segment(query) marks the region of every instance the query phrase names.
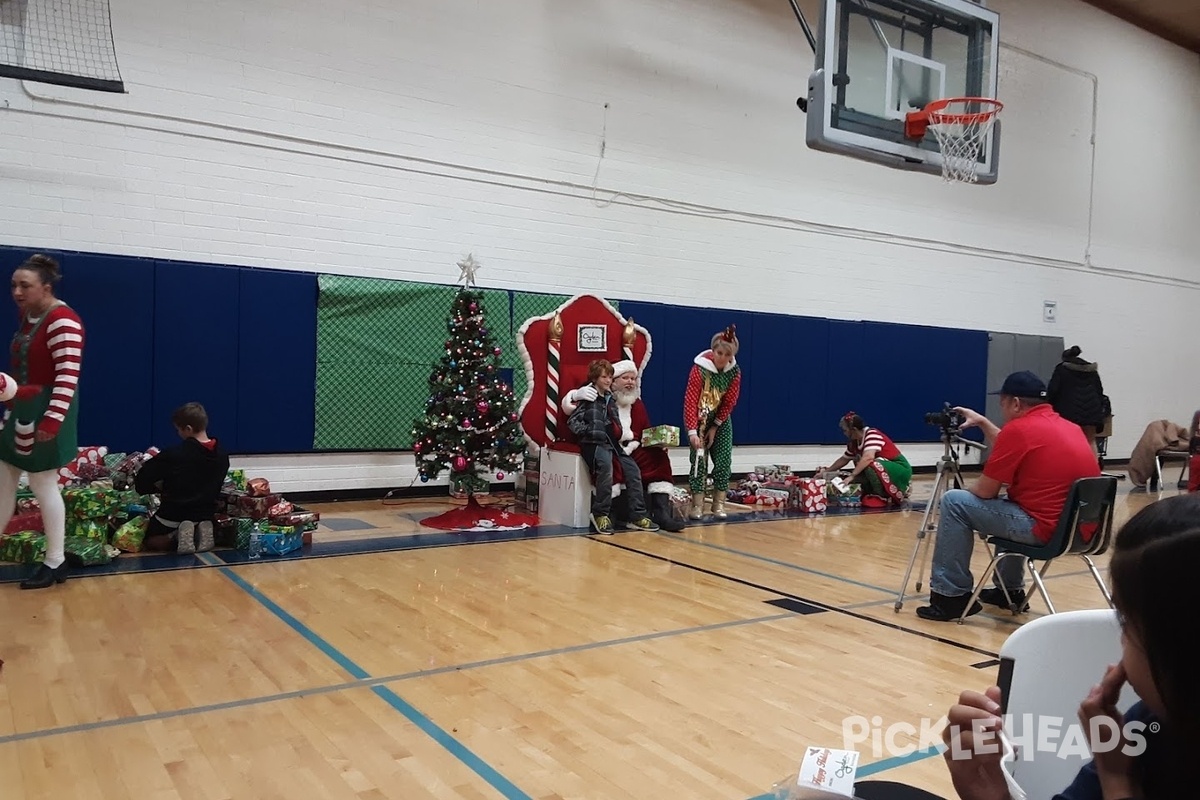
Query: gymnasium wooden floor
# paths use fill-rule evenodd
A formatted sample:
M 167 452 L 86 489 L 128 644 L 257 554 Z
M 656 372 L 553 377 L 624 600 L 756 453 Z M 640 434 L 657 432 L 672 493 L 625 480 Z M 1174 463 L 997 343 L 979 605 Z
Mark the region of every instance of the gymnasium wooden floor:
M 0 638 L 0 798 L 255 798 L 524 798 L 745 800 L 766 794 L 774 782 L 796 771 L 806 745 L 841 746 L 845 716 L 880 717 L 883 725 L 940 718 L 961 688 L 983 688 L 995 680 L 994 655 L 1021 619 L 988 611 L 962 625 L 921 622 L 912 597 L 899 614 L 893 608 L 922 514 L 909 512 L 700 526 L 681 534 L 576 535 L 236 565 L 209 558 L 209 567 L 75 579 L 51 591 L 25 592 L 3 585 L 4 631 Z M 860 775 L 901 780 L 950 796 L 942 759 L 928 749 L 900 759 L 873 753 L 863 744 Z M 1079 560 L 1052 569 L 1049 590 L 1061 610 L 1101 606 L 1104 600 Z M 369 520 L 377 533 L 408 528 L 422 506 L 370 503 L 323 506 L 324 518 Z M 1133 494 L 1121 486 L 1119 522 L 1159 495 Z

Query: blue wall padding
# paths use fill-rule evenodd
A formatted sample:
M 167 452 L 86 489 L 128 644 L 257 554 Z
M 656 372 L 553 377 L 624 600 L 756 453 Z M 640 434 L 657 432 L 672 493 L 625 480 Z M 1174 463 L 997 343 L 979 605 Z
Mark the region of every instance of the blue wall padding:
M 45 250 L 60 259 L 65 276 L 59 294 L 81 314 L 87 335 L 81 384 L 80 442 L 123 451 L 170 445 L 178 440 L 169 419 L 174 407 L 194 399 L 209 410 L 212 433 L 233 453 L 296 453 L 313 451 L 318 275 L 309 273 Z M 899 442 L 937 441 L 939 430 L 924 423 L 923 416 L 947 403 L 985 408 L 989 333 L 981 331 L 689 307 L 608 298 L 651 333 L 654 351 L 643 381 L 643 397 L 655 423 L 682 425 L 683 392 L 694 357 L 708 347 L 712 335 L 736 323 L 743 348 L 737 357 L 744 371 L 741 400 L 733 416 L 737 445 L 842 444 L 837 420 L 852 409 Z M 0 246 L 0 269 L 14 269 L 33 250 Z M 7 315 L 10 332 L 17 328 L 15 309 Z M 508 320 L 513 329 L 525 320 Z
M 318 280 L 317 274 L 274 270 L 240 269 L 238 320 L 241 347 L 237 367 L 236 439 L 239 451 L 246 453 L 288 453 L 312 451 L 315 423 L 314 395 L 316 380 L 316 355 Z
M 154 359 L 151 428 L 156 446 L 165 447 L 179 441 L 170 419 L 172 411 L 186 402 L 197 401 L 205 406 L 210 419 L 209 434 L 219 438 L 229 452 L 241 451 L 238 434 L 239 382 L 239 362 L 243 359 L 258 359 L 264 368 L 269 368 L 272 354 L 248 346 L 240 353 L 241 336 L 239 327 L 240 269 L 191 263 L 157 261 L 155 282 Z M 284 309 L 277 309 L 274 316 L 281 320 L 288 318 Z M 264 410 L 271 408 L 270 396 L 262 398 Z

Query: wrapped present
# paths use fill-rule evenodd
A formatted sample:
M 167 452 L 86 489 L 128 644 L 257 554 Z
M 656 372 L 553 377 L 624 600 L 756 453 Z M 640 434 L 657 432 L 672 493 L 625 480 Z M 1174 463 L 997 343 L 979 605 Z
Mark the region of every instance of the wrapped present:
M 285 526 L 295 526 L 302 527 L 306 526 L 310 523 L 316 523 L 319 519 L 319 514 L 316 512 L 297 510 L 293 510 L 291 513 L 277 515 L 273 514 L 269 518 L 271 524 Z
M 801 494 L 801 510 L 807 513 L 822 513 L 827 510 L 828 504 L 825 481 L 821 479 L 807 478 L 801 480 L 800 486 Z
M 13 534 L 0 535 L 0 561 L 30 564 L 34 564 L 44 561 L 46 553 L 46 542 L 44 533 L 34 531 L 24 531 Z
M 755 504 L 770 507 L 785 508 L 792 507 L 792 493 L 789 489 L 775 488 L 770 488 L 763 486 L 755 495 Z
M 254 496 L 240 491 L 226 492 L 226 507 L 224 512 L 236 518 L 246 518 L 262 520 L 267 519 L 271 508 L 280 502 L 282 498 L 276 494 L 271 494 L 260 496 Z
M 87 463 L 79 466 L 76 471 L 76 477 L 81 480 L 91 483 L 105 479 L 110 477 L 110 469 L 102 462 L 100 463 Z
M 141 552 L 150 518 L 146 516 L 138 516 L 121 525 L 114 534 L 112 541 L 113 546 L 124 552 Z
M 644 429 L 641 438 L 641 445 L 646 446 L 680 446 L 680 430 L 677 426 L 661 425 Z
M 108 453 L 103 457 L 103 462 L 110 472 L 115 471 L 116 467 L 126 458 L 128 454 L 123 452 L 117 453 Z
M 156 447 L 144 452 L 132 452 L 114 466 L 110 467 L 110 472 L 115 487 L 122 490 L 132 487 L 136 475 L 143 465 L 157 454 Z
M 230 469 L 227 474 L 225 484 L 230 486 L 235 489 L 243 491 L 247 491 L 247 478 L 244 470 L 240 469 Z
M 108 564 L 111 560 L 106 542 L 93 539 L 76 537 L 67 535 L 64 543 L 65 555 L 68 561 L 74 566 L 84 567 Z
M 44 526 L 40 510 L 34 508 L 34 510 L 22 512 L 13 516 L 3 532 L 5 534 L 9 534 L 18 533 L 22 531 L 44 531 Z
M 62 494 L 68 517 L 73 517 L 77 519 L 107 519 L 117 507 L 120 492 L 113 488 L 70 488 L 63 490 Z
M 264 478 L 254 478 L 247 481 L 246 492 L 251 496 L 258 497 L 271 496 L 270 484 L 268 480 Z
M 272 518 L 289 514 L 294 510 L 293 504 L 285 500 L 281 500 L 280 502 L 272 506 L 268 511 L 268 517 Z
M 303 532 L 294 526 L 282 526 L 258 523 L 264 554 L 283 555 L 302 546 L 302 536 Z M 243 526 L 239 520 L 236 544 L 237 550 L 248 551 L 252 531 L 254 527 L 254 521 L 248 526 Z M 269 546 L 268 541 L 272 536 L 274 544 Z M 293 537 L 285 541 L 283 537 Z
M 302 539 L 302 546 L 311 546 L 313 539 L 313 532 L 305 527 L 301 535 Z
M 108 451 L 106 447 L 79 447 L 76 457 L 58 470 L 58 481 L 60 485 L 65 485 L 79 478 L 80 470 L 86 467 L 98 465 L 103 466 L 105 457 Z
M 24 513 L 37 510 L 40 510 L 40 504 L 32 492 L 27 492 L 23 493 L 18 493 L 16 503 L 16 513 Z
M 109 531 L 108 518 L 96 519 L 80 519 L 68 517 L 66 524 L 66 535 L 70 537 L 94 540 L 103 543 L 107 543 Z

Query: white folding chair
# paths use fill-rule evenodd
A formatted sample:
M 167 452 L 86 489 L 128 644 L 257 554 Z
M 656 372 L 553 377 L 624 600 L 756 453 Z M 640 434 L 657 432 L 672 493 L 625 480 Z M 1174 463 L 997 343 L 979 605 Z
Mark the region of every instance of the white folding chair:
M 1061 754 L 1059 749 L 1071 742 L 1070 726 L 1078 726 L 1078 708 L 1093 686 L 1100 681 L 1107 666 L 1121 659 L 1120 628 L 1113 609 L 1062 612 L 1036 619 L 1022 626 L 1007 639 L 1000 652 L 1000 676 L 998 682 L 1002 693 L 1006 724 L 1011 724 L 1010 736 L 1018 747 L 1018 758 L 1011 766 L 1011 774 L 1031 800 L 1050 798 L 1068 786 L 1082 767 L 1091 760 L 1090 755 Z M 1055 748 L 1054 752 L 1039 751 L 1037 747 L 1044 727 L 1056 723 L 1059 729 L 1046 738 Z M 1125 711 L 1138 700 L 1127 685 L 1118 704 L 1119 710 Z M 1086 731 L 1076 731 L 1084 738 L 1077 740 L 1086 742 Z

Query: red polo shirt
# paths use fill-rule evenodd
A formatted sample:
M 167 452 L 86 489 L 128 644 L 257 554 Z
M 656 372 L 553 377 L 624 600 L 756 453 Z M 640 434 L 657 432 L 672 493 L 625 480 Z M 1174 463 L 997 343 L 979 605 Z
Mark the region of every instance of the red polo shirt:
M 1081 478 L 1101 475 L 1098 461 L 1080 427 L 1057 414 L 1048 403 L 1035 407 L 1022 416 L 1007 423 L 1000 431 L 983 471 L 984 475 L 1008 486 L 1008 498 L 1018 505 L 1035 520 L 1034 534 L 1044 543 L 1050 540 L 1056 528 L 1072 484 Z

